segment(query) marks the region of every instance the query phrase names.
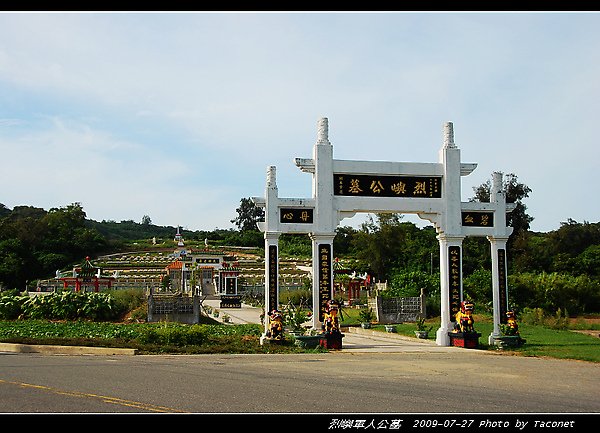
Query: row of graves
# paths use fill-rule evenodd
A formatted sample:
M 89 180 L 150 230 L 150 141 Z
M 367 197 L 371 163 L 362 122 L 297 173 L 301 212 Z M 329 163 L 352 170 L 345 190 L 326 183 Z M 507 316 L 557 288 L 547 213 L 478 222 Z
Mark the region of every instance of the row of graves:
M 185 242 L 178 228 L 174 241 L 178 244 L 173 254 L 174 260 L 166 266 L 165 270 L 170 282 L 170 293 L 157 293 L 151 290 L 148 297 L 148 322 L 167 321 L 174 321 L 193 324 L 199 322 L 202 309 L 202 302 L 206 299 L 220 299 L 220 308 L 241 308 L 241 297 L 238 292 L 239 265 L 235 257 L 209 249 L 207 245 L 203 250 L 193 250 L 185 246 Z
M 54 288 L 70 289 L 76 291 L 97 292 L 103 289 L 116 289 L 133 287 L 146 289 L 150 291 L 158 291 L 165 276 L 169 279 L 170 284 L 169 291 L 192 295 L 214 296 L 225 295 L 237 295 L 238 291 L 239 265 L 235 257 L 224 252 L 207 249 L 194 251 L 185 247 L 178 230 L 176 237 L 177 249 L 169 254 L 164 254 L 120 255 L 111 259 L 97 260 L 104 266 L 96 266 L 88 256 L 81 265 L 73 267 L 69 273 L 57 271 Z
M 148 294 L 148 321 L 176 321 L 184 323 L 198 323 L 203 299 L 220 299 L 222 308 L 241 308 L 241 297 L 238 293 L 238 282 L 240 270 L 236 257 L 217 250 L 212 250 L 207 247 L 201 250 L 194 250 L 187 248 L 178 228 L 174 239 L 178 247 L 169 254 L 135 254 L 120 255 L 103 259 L 104 268 L 93 264 L 88 256 L 81 265 L 75 267 L 68 273 L 57 271 L 55 279 L 42 282 L 39 286 L 52 291 L 59 289 L 81 292 L 98 292 L 105 289 L 145 288 Z M 169 288 L 164 288 L 162 282 L 168 276 Z
M 335 316 L 334 293 L 335 269 L 333 243 L 337 227 L 343 219 L 352 217 L 358 213 L 402 213 L 415 214 L 435 226 L 440 252 L 441 324 L 436 333 L 436 344 L 441 346 L 460 345 L 470 347 L 471 343 L 464 344 L 464 339 L 472 336 L 479 337 L 472 327 L 462 327 L 461 311 L 468 315 L 472 326 L 472 304 L 463 296 L 462 253 L 464 239 L 468 236 L 484 237 L 489 240 L 492 260 L 493 320 L 495 326 L 488 338 L 490 346 L 501 341 L 501 326 L 508 322 L 508 300 L 506 246 L 513 229 L 506 224 L 506 215 L 514 209 L 514 204 L 507 204 L 500 172 L 494 172 L 489 202 L 461 202 L 461 178 L 472 173 L 478 164 L 461 162 L 461 150 L 454 141 L 454 129 L 451 121 L 443 124 L 443 142 L 436 162 L 422 163 L 412 162 L 343 160 L 333 158 L 333 146 L 329 140 L 329 125 L 327 117 L 317 121 L 317 138 L 311 158 L 295 158 L 297 168 L 312 176 L 312 196 L 303 198 L 279 198 L 275 166 L 267 166 L 266 184 L 263 197 L 253 197 L 254 204 L 265 209 L 265 221 L 258 224 L 265 238 L 265 310 L 276 317 L 279 303 L 279 238 L 283 233 L 306 234 L 312 241 L 312 330 L 324 330 L 331 325 L 331 316 Z M 264 340 L 272 336 L 271 321 L 265 324 Z

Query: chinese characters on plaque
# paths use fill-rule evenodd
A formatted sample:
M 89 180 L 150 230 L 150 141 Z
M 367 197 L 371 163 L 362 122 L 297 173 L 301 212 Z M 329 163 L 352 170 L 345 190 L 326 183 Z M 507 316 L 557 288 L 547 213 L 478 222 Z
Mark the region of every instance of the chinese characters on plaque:
M 462 222 L 462 226 L 479 227 L 494 227 L 494 212 L 473 212 L 461 212 Z
M 442 178 L 438 176 L 422 176 L 366 175 L 344 174 L 335 173 L 334 176 L 334 194 L 342 196 L 392 197 L 423 198 L 441 198 L 441 182 Z
M 331 275 L 332 263 L 331 256 L 332 256 L 330 244 L 319 244 L 318 249 L 318 262 L 319 294 L 319 319 L 322 323 L 324 319 L 324 315 L 327 310 L 327 302 L 331 299 L 332 293 L 332 286 Z
M 461 281 L 461 255 L 459 246 L 448 246 L 448 252 L 449 264 L 448 268 L 449 276 L 449 308 L 451 321 L 455 321 L 456 314 L 460 311 L 461 293 L 460 295 Z
M 268 279 L 269 277 L 268 286 L 268 293 L 269 305 L 267 306 L 267 310 L 268 314 L 273 310 L 278 308 L 277 304 L 278 286 L 278 277 L 277 273 L 278 263 L 278 247 L 275 245 L 269 245 Z
M 313 222 L 314 208 L 280 208 L 280 223 L 312 224 Z

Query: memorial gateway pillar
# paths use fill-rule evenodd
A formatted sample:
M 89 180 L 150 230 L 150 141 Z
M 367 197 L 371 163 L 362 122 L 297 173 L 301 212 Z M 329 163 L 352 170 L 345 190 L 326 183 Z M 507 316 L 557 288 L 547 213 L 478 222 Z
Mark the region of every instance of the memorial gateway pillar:
M 311 233 L 310 237 L 312 241 L 312 256 L 313 270 L 312 293 L 312 300 L 313 310 L 312 325 L 313 329 L 320 329 L 327 307 L 327 302 L 333 298 L 333 241 L 336 235 L 326 234 L 319 234 Z
M 267 169 L 267 174 L 265 190 L 266 203 L 270 203 L 270 206 L 266 206 L 264 227 L 263 227 L 265 243 L 265 323 L 265 333 L 268 328 L 269 324 L 268 318 L 272 310 L 278 309 L 279 275 L 279 262 L 278 245 L 280 234 L 277 222 L 277 207 L 275 205 L 278 199 L 278 190 L 276 180 L 276 166 L 269 166 Z
M 447 333 L 453 330 L 456 313 L 459 311 L 461 302 L 463 298 L 462 277 L 462 250 L 463 236 L 449 236 L 441 233 L 438 237 L 440 252 L 440 277 L 441 299 L 441 319 L 440 327 L 436 333 L 436 344 L 442 346 L 450 346 L 450 339 Z
M 278 283 L 279 279 L 279 263 L 278 244 L 280 233 L 278 232 L 264 232 L 265 246 L 265 315 L 265 330 L 268 326 L 268 316 L 273 310 L 278 308 L 279 300 L 278 294 L 279 292 L 279 287 Z
M 506 323 L 506 313 L 508 310 L 508 293 L 507 274 L 506 251 L 507 237 L 500 238 L 491 236 L 488 239 L 491 245 L 492 271 L 492 282 L 493 322 L 494 326 L 492 332 L 488 338 L 488 344 L 493 345 L 496 338 L 501 336 L 500 323 Z
M 495 344 L 495 339 L 501 336 L 500 324 L 507 321 L 506 313 L 508 309 L 507 259 L 506 254 L 506 247 L 509 236 L 513 233 L 513 228 L 506 225 L 506 212 L 514 210 L 514 203 L 507 207 L 506 198 L 503 188 L 502 173 L 498 172 L 494 172 L 490 194 L 490 204 L 496 208 L 493 233 L 487 237 L 490 242 L 492 263 L 492 286 L 493 316 L 494 328 L 488 339 L 490 345 Z
M 335 237 L 335 231 L 338 224 L 337 213 L 334 206 L 333 177 L 333 148 L 328 136 L 328 119 L 322 117 L 317 124 L 317 139 L 313 147 L 313 156 L 314 170 L 312 183 L 313 197 L 315 205 L 314 231 L 309 235 L 312 241 L 313 295 L 313 310 L 312 325 L 314 329 L 320 329 L 327 307 L 327 302 L 333 298 L 333 241 Z
M 445 122 L 443 133 L 443 145 L 439 152 L 439 162 L 443 169 L 443 196 L 441 213 L 438 217 L 437 231 L 440 250 L 440 266 L 441 320 L 440 327 L 436 333 L 436 344 L 443 346 L 450 346 L 450 338 L 447 333 L 453 329 L 456 314 L 459 310 L 463 296 L 462 277 L 462 246 L 464 238 L 462 233 L 461 198 L 461 159 L 460 150 L 454 140 L 453 123 Z

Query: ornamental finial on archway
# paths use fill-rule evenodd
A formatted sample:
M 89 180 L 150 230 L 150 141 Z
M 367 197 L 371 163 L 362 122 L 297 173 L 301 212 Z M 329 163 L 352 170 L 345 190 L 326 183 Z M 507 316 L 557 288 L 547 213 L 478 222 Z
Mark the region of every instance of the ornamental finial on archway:
M 276 187 L 276 166 L 269 166 L 267 169 L 267 177 L 266 181 L 267 187 Z
M 444 148 L 455 148 L 456 146 L 454 139 L 453 123 L 451 122 L 446 122 L 444 125 Z
M 329 140 L 328 139 L 328 119 L 326 118 L 322 118 L 318 120 L 317 131 L 317 144 L 330 144 Z
M 503 173 L 498 171 L 496 171 L 492 173 L 492 192 L 494 196 L 498 195 L 503 193 Z M 493 201 L 496 197 L 490 197 Z

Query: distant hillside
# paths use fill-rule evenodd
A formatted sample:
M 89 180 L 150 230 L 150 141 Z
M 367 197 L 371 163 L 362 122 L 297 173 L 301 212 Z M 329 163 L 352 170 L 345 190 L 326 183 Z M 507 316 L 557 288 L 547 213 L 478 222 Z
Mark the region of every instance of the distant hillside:
M 137 223 L 131 220 L 125 220 L 120 222 L 110 221 L 105 221 L 99 222 L 92 220 L 86 220 L 87 225 L 99 233 L 115 248 L 115 252 L 122 251 L 120 244 L 136 241 L 144 240 L 149 241 L 156 237 L 157 243 L 167 242 L 172 240 L 177 232 L 177 227 L 169 226 L 158 226 L 153 224 L 141 223 Z M 210 241 L 212 245 L 230 245 L 244 247 L 262 247 L 264 244 L 263 234 L 257 231 L 240 232 L 234 229 L 216 229 L 212 231 L 192 231 L 181 228 L 180 232 L 186 241 L 192 241 L 203 242 L 206 240 Z
M 173 239 L 178 229 L 172 226 L 159 226 L 151 224 L 143 224 L 128 220 L 119 222 L 111 221 L 105 221 L 99 222 L 92 220 L 87 220 L 89 227 L 95 229 L 108 240 L 130 241 L 144 239 L 150 239 L 154 237 L 161 238 Z M 184 237 L 195 237 L 197 233 L 189 231 L 183 230 L 181 232 Z

